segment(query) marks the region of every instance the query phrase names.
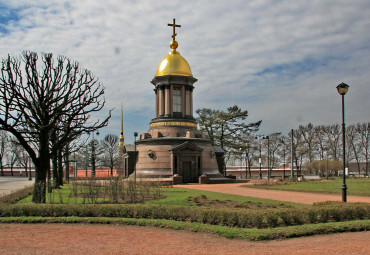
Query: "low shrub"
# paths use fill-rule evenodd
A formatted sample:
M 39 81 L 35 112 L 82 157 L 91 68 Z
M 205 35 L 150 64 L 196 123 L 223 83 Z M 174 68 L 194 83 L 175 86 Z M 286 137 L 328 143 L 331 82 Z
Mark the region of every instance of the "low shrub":
M 271 212 L 266 215 L 267 222 L 269 227 L 273 228 L 278 226 L 279 220 L 279 215 L 275 213 L 274 213 Z
M 241 209 L 189 207 L 164 205 L 128 204 L 124 205 L 110 204 L 111 205 L 73 204 L 17 204 L 13 205 L 5 204 L 0 204 L 0 217 L 38 216 L 47 217 L 69 217 L 73 216 L 84 217 L 107 217 L 130 218 L 159 219 L 164 219 L 188 222 L 195 222 L 232 227 L 249 228 L 272 228 L 280 226 L 297 225 L 308 223 L 313 223 L 361 219 L 370 219 L 370 205 L 366 204 L 352 204 L 328 205 L 308 207 L 303 210 L 299 208 L 267 209 L 263 212 L 259 210 Z
M 32 194 L 33 190 L 33 185 L 32 187 L 28 187 L 11 193 L 0 197 L 0 203 L 13 204 L 27 197 Z
M 324 223 L 328 222 L 330 217 L 330 213 L 327 209 L 323 208 L 320 210 L 319 217 L 319 222 Z

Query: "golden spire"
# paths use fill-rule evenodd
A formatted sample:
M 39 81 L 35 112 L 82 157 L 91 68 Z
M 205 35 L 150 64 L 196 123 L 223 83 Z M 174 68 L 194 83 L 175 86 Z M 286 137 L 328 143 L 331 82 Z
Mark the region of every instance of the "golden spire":
M 124 150 L 125 146 L 124 140 L 123 127 L 123 107 L 121 104 L 121 128 L 120 139 L 119 144 L 118 146 L 120 151 L 124 151 L 125 149 Z
M 124 139 L 123 132 L 123 105 L 121 105 L 121 135 Z

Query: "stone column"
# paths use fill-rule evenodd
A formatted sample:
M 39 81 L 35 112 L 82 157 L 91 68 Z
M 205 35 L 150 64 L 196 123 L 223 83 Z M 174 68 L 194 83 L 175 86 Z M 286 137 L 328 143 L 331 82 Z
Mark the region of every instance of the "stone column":
M 160 88 L 162 89 L 159 89 L 158 94 L 159 92 L 159 116 L 163 116 L 164 114 L 164 89 Z
M 155 116 L 157 119 L 159 112 L 159 101 L 158 103 L 159 99 L 159 96 L 158 89 L 155 89 L 156 100 L 155 103 Z
M 168 86 L 166 86 L 165 89 L 165 116 L 169 117 L 170 115 L 170 90 Z
M 190 116 L 193 116 L 193 94 L 192 96 L 193 91 L 191 89 L 189 92 L 190 97 L 189 95 L 190 99 L 189 100 L 190 102 Z
M 188 90 L 186 90 L 186 110 L 185 115 L 187 115 L 187 116 L 191 115 L 190 112 L 190 91 Z
M 173 86 L 171 83 L 170 88 L 170 96 L 169 94 L 170 99 L 169 97 L 170 101 L 169 101 L 170 103 L 170 115 L 173 116 Z
M 173 152 L 170 152 L 170 162 L 171 174 L 173 177 L 174 173 L 174 157 Z
M 185 105 L 186 107 L 185 103 L 186 105 L 185 87 L 183 86 L 181 87 L 182 103 L 182 117 L 186 116 L 185 115 L 186 110 Z

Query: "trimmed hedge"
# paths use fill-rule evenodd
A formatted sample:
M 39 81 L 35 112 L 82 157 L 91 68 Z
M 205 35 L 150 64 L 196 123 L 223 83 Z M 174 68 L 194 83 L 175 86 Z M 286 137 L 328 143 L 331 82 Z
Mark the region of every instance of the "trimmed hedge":
M 33 190 L 33 185 L 32 187 L 28 187 L 11 193 L 0 197 L 0 203 L 13 204 L 32 194 Z
M 38 216 L 47 217 L 69 217 L 73 216 L 82 217 L 108 217 L 131 218 L 158 219 L 163 219 L 190 222 L 196 222 L 214 225 L 219 225 L 231 227 L 251 228 L 253 227 L 262 228 L 295 225 L 299 225 L 309 223 L 323 223 L 331 221 L 343 221 L 370 218 L 370 204 L 363 204 L 359 203 L 351 204 L 342 204 L 321 205 L 303 208 L 299 208 L 256 210 L 244 209 L 212 208 L 154 205 L 137 204 L 133 205 L 105 205 L 53 204 L 18 204 L 12 205 L 0 204 L 0 217 Z
M 251 228 L 230 228 L 225 226 L 202 224 L 203 223 L 184 222 L 159 219 L 146 219 L 124 218 L 90 217 L 42 217 L 38 216 L 34 217 L 0 217 L 0 223 L 20 223 L 25 224 L 29 223 L 33 224 L 42 223 L 56 223 L 71 224 L 75 223 L 102 224 L 128 225 L 149 226 L 179 230 L 181 229 L 196 232 L 202 232 L 213 233 L 228 238 L 234 238 L 252 240 L 272 240 L 277 239 L 307 236 L 320 234 L 324 234 L 344 232 L 349 232 L 366 231 L 370 230 L 370 220 L 364 220 L 340 222 L 335 222 L 315 224 L 308 224 L 301 226 L 295 226 L 259 229 Z

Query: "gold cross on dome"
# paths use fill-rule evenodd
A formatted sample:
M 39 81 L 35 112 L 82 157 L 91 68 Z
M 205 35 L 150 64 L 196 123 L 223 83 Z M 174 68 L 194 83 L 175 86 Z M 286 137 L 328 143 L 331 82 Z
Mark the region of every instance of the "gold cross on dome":
M 175 40 L 175 38 L 177 34 L 176 35 L 175 28 L 177 27 L 181 27 L 181 25 L 177 25 L 175 22 L 175 19 L 173 19 L 173 24 L 168 24 L 168 26 L 172 26 L 173 28 L 173 34 L 172 37 L 174 42 Z

